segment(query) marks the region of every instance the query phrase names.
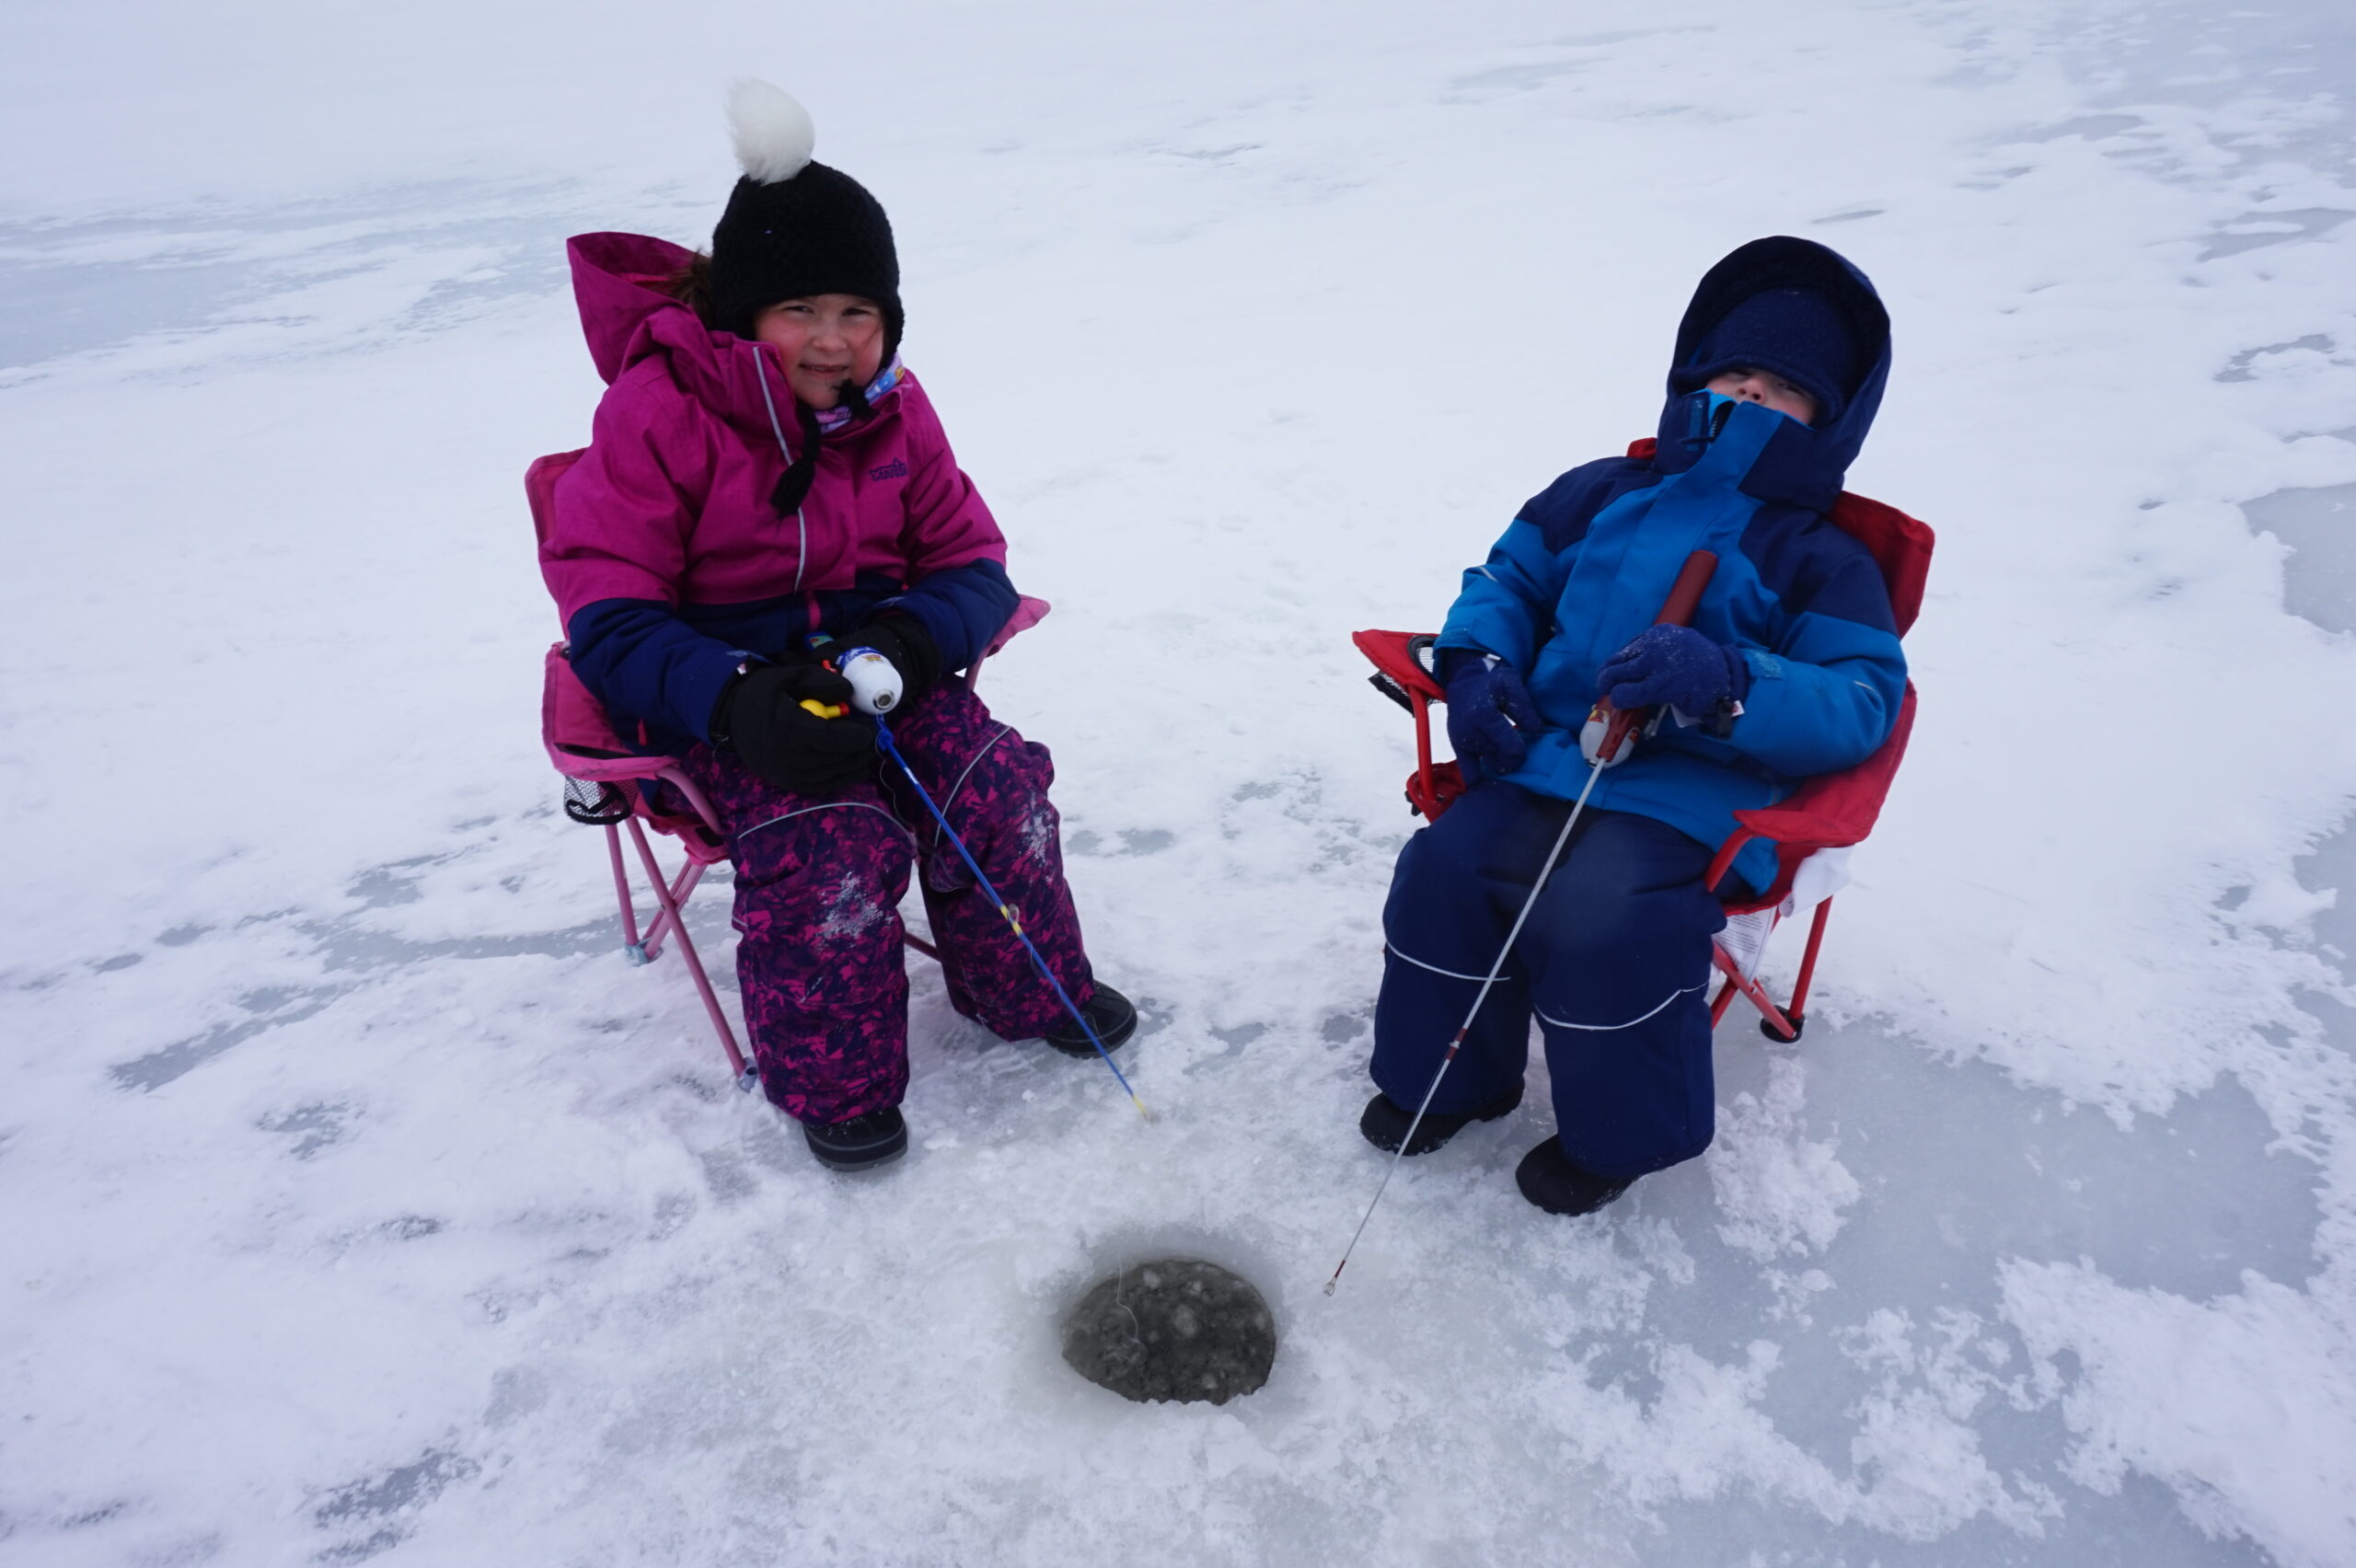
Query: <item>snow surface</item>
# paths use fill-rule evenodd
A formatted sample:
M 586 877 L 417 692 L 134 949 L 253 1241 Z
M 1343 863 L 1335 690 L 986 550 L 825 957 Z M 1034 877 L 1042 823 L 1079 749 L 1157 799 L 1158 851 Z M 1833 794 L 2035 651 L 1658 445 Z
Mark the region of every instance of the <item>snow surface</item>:
M 0 1562 L 34 1563 L 1326 1562 L 2344 1564 L 2356 1560 L 2356 1026 L 2345 813 L 2356 781 L 2356 15 L 2339 4 L 2223 11 L 2181 1 L 1557 4 L 674 6 L 82 2 L 0 12 L 0 723 L 11 847 L 0 980 Z M 1056 750 L 1072 873 L 1102 970 L 1147 1004 L 1133 1069 L 1161 1124 L 1142 1124 L 1099 1067 L 978 1038 L 917 974 L 911 1159 L 875 1179 L 832 1179 L 725 1076 L 679 965 L 623 963 L 596 838 L 564 823 L 535 731 L 539 654 L 551 636 L 518 482 L 530 455 L 580 444 L 597 391 L 562 283 L 561 236 L 589 227 L 705 236 L 732 176 L 719 94 L 740 73 L 780 81 L 895 214 L 908 277 L 909 350 L 1053 617 L 988 671 L 993 706 Z M 1589 1223 L 1549 1221 L 1511 1190 L 1546 1099 L 1403 1170 L 1335 1298 L 1318 1292 L 1380 1170 L 1355 1131 L 1407 732 L 1362 686 L 1350 628 L 1428 624 L 1519 502 L 1559 470 L 1649 430 L 1675 313 L 1710 259 L 1764 232 L 1822 236 L 1877 278 L 1897 318 L 1897 374 L 1855 484 L 1934 523 L 1942 547 L 1911 653 L 1924 704 L 1907 772 L 1840 908 L 1807 1041 L 1772 1048 L 1738 1018 L 1721 1034 L 1721 1141 Z M 1054 1320 L 1099 1271 L 1166 1250 L 1201 1253 L 1255 1280 L 1285 1334 L 1269 1386 L 1226 1409 L 1129 1406 L 1061 1366 Z M 693 926 L 726 971 L 723 889 Z

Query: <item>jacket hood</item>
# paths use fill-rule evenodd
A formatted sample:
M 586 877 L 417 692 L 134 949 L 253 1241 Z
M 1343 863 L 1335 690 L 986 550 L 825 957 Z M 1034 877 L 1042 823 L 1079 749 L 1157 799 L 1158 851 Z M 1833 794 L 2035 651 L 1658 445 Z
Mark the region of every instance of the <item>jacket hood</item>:
M 656 237 L 621 233 L 574 236 L 566 243 L 577 306 L 587 344 L 599 375 L 609 386 L 642 360 L 662 356 L 678 389 L 730 423 L 764 440 L 771 437 L 770 407 L 787 432 L 799 432 L 798 414 L 782 362 L 773 347 L 706 327 L 694 309 L 664 292 L 664 285 L 692 260 L 693 251 Z M 897 388 L 877 399 L 879 417 L 895 405 Z
M 1886 384 L 1890 356 L 1889 317 L 1865 274 L 1836 252 L 1811 240 L 1775 236 L 1745 244 L 1719 261 L 1702 279 L 1678 329 L 1654 465 L 1664 472 L 1680 472 L 1693 466 L 1715 436 L 1708 393 L 1695 386 L 1688 371 L 1698 346 L 1727 315 L 1748 299 L 1771 290 L 1798 289 L 1819 294 L 1845 317 L 1858 345 L 1863 371 L 1836 415 L 1819 426 L 1807 426 L 1788 418 L 1766 443 L 1739 484 L 1743 492 L 1762 500 L 1790 502 L 1821 512 L 1830 510 L 1873 421 Z

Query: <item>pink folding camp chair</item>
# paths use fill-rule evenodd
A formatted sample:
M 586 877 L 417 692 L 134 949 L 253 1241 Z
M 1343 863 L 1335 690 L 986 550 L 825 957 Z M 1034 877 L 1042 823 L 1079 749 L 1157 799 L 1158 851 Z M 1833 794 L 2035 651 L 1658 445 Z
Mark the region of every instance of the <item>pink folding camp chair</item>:
M 672 757 L 636 753 L 614 730 L 602 706 L 571 669 L 567 644 L 560 640 L 545 656 L 542 716 L 544 745 L 564 783 L 564 811 L 571 821 L 605 828 L 619 910 L 624 951 L 633 964 L 652 964 L 673 938 L 731 1066 L 737 1086 L 749 1093 L 758 1087 L 757 1070 L 749 1064 L 684 924 L 683 908 L 709 868 L 728 859 L 725 835 L 709 801 Z M 577 450 L 538 457 L 526 468 L 525 486 L 537 536 L 546 544 L 556 483 L 583 454 Z M 999 638 L 969 667 L 964 677 L 969 688 L 976 682 L 984 660 L 1048 614 L 1048 603 L 1025 595 Z M 653 893 L 656 908 L 642 933 L 622 844 L 625 830 Z M 663 873 L 646 830 L 676 838 L 685 857 L 676 875 Z M 657 808 L 644 784 L 664 783 L 687 808 L 686 814 Z M 940 956 L 931 944 L 909 931 L 906 944 L 931 958 Z
M 1778 875 L 1752 898 L 1726 900 L 1728 927 L 1713 942 L 1713 962 L 1726 980 L 1712 1000 L 1714 1027 L 1739 993 L 1760 1011 L 1761 1032 L 1784 1042 L 1798 1039 L 1834 893 L 1846 881 L 1846 851 L 1869 835 L 1903 755 L 1916 709 L 1916 690 L 1909 682 L 1892 733 L 1872 755 L 1849 769 L 1804 780 L 1789 797 L 1766 809 L 1736 812 L 1738 829 L 1721 847 L 1705 873 L 1704 884 L 1715 889 L 1742 847 L 1759 838 L 1776 845 Z M 1367 629 L 1352 639 L 1378 669 L 1372 684 L 1413 714 L 1418 762 L 1404 789 L 1410 808 L 1434 821 L 1466 790 L 1459 764 L 1432 757 L 1430 708 L 1446 698 L 1430 663 L 1431 635 Z M 1935 536 L 1927 525 L 1883 503 L 1843 491 L 1829 520 L 1865 546 L 1883 571 L 1898 632 L 1902 638 L 1919 613 Z M 1767 939 L 1782 919 L 1812 904 L 1815 913 L 1790 1001 L 1779 1007 L 1755 976 Z M 1650 458 L 1656 444 L 1649 438 L 1631 444 L 1631 457 Z

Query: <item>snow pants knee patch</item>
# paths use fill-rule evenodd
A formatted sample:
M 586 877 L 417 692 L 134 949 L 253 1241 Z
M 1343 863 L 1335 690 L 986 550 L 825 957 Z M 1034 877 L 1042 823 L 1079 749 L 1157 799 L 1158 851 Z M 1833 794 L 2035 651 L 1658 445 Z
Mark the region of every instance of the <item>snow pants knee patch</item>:
M 1711 850 L 1665 824 L 1632 813 L 1590 812 L 1581 821 L 1432 1104 L 1436 1111 L 1461 1112 L 1496 1097 L 1525 1072 L 1529 1025 L 1535 1015 L 1544 1034 L 1558 1131 L 1572 1161 L 1601 1176 L 1636 1176 L 1693 1157 L 1709 1144 L 1715 1110 L 1706 996 L 1710 936 L 1724 925 L 1720 904 L 1699 884 Z M 1403 850 L 1385 913 L 1386 969 L 1377 1009 L 1373 1077 L 1394 1102 L 1417 1103 L 1494 961 L 1570 807 L 1568 803 L 1495 782 L 1472 790 Z
M 1061 858 L 1059 815 L 1048 796 L 1055 774 L 1049 750 L 995 721 L 972 692 L 955 685 L 934 692 L 895 732 L 902 753 L 1076 1005 L 1083 1005 L 1095 994 L 1092 975 Z M 1060 1025 L 1068 1016 L 997 906 L 980 893 L 964 858 L 889 763 L 882 775 L 885 792 L 913 831 L 923 866 L 922 893 L 953 1009 L 1005 1039 L 1036 1038 Z
M 898 1104 L 907 1088 L 906 1012 L 908 986 L 902 953 L 903 925 L 896 907 L 909 882 L 908 833 L 878 799 L 846 799 L 802 805 L 732 835 L 736 864 L 734 924 L 740 934 L 736 961 L 747 1031 L 770 1100 L 798 1120 L 824 1124 Z
M 1520 825 L 1517 813 L 1501 813 L 1494 789 L 1465 795 L 1440 821 L 1415 834 L 1401 852 L 1384 914 L 1385 969 L 1376 1008 L 1371 1076 L 1386 1096 L 1403 1108 L 1417 1106 L 1495 961 L 1520 898 L 1498 871 L 1510 861 L 1510 847 Z M 1530 1013 L 1528 970 L 1517 955 L 1509 956 L 1430 1103 L 1431 1112 L 1458 1115 L 1494 1100 L 1525 1076 Z M 1519 892 L 1524 894 L 1551 842 L 1551 834 L 1528 859 Z M 1500 919 L 1497 906 L 1507 894 L 1512 904 Z

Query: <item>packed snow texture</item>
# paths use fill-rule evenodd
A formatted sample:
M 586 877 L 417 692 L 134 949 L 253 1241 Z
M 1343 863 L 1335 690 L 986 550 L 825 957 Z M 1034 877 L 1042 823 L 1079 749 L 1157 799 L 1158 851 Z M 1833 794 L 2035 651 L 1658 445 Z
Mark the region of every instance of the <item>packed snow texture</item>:
M 1545 3 L 776 6 L 83 2 L 0 14 L 0 759 L 12 832 L 0 976 L 0 1562 L 823 1563 L 2344 1564 L 2356 1560 L 2356 1093 L 2345 815 L 2356 779 L 2355 12 L 2077 0 L 1699 1 L 1662 12 Z M 536 574 L 519 478 L 532 455 L 581 444 L 597 391 L 564 284 L 562 237 L 595 227 L 705 236 L 734 177 L 721 96 L 743 74 L 783 84 L 895 217 L 907 275 L 907 351 L 1012 540 L 1015 581 L 1057 607 L 986 672 L 994 709 L 1055 750 L 1071 872 L 1100 969 L 1144 1006 L 1131 1064 L 1150 1126 L 1097 1064 L 980 1037 L 917 969 L 910 1159 L 878 1176 L 834 1178 L 726 1074 L 678 962 L 625 963 L 598 836 L 564 822 L 536 731 L 539 655 L 558 629 Z M 1381 1171 L 1355 1130 L 1408 737 L 1346 643 L 1353 628 L 1428 626 L 1525 496 L 1651 427 L 1675 315 L 1708 262 L 1761 233 L 1820 236 L 1877 278 L 1897 322 L 1891 395 L 1853 482 L 1941 531 L 1927 606 L 1908 645 L 1923 703 L 1908 767 L 1837 910 L 1806 1040 L 1770 1046 L 1737 1009 L 1719 1036 L 1720 1141 L 1590 1221 L 1550 1220 L 1514 1193 L 1513 1164 L 1549 1130 L 1542 1072 L 1520 1112 L 1403 1168 L 1335 1297 L 1319 1291 Z M 1265 1389 L 1226 1406 L 1129 1404 L 1062 1366 L 1056 1317 L 1103 1271 L 1174 1251 L 1232 1266 L 1265 1291 L 1285 1346 Z M 725 982 L 726 888 L 699 896 L 691 928 Z

